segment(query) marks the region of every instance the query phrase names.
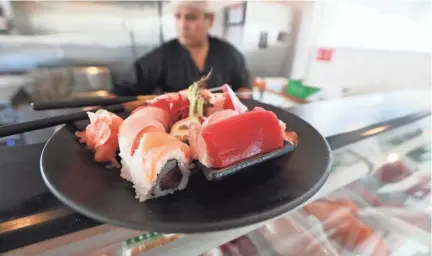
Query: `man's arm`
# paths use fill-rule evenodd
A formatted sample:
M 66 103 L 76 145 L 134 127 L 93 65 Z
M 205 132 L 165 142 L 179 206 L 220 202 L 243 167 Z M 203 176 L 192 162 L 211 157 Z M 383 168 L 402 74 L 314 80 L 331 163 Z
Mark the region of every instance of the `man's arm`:
M 231 75 L 231 85 L 234 91 L 249 91 L 251 90 L 250 75 L 248 70 L 246 66 L 245 60 L 243 56 L 240 52 L 236 51 L 235 51 L 233 63 L 234 67 L 233 68 L 233 72 Z
M 114 93 L 117 95 L 127 96 L 144 95 L 151 94 L 160 84 L 163 77 L 163 58 L 161 52 L 157 49 L 135 61 L 129 73 L 127 79 L 121 79 L 114 86 Z M 130 79 L 134 77 L 136 79 Z

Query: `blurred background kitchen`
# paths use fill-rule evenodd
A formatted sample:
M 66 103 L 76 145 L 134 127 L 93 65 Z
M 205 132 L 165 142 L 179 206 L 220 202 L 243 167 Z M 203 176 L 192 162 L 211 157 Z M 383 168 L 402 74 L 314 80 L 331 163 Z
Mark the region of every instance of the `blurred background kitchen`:
M 326 100 L 360 94 L 431 87 L 432 20 L 431 2 L 426 0 L 355 0 L 344 1 L 214 1 L 211 6 L 215 13 L 215 21 L 210 33 L 234 44 L 244 55 L 256 88 L 254 97 L 263 101 L 286 107 L 318 100 Z M 111 89 L 113 83 L 119 83 L 132 77 L 130 66 L 135 60 L 157 46 L 175 37 L 175 23 L 171 1 L 16 1 L 0 0 L 0 81 L 1 125 L 48 114 L 22 111 L 18 114 L 12 109 L 24 106 L 32 101 L 56 99 L 86 95 L 102 95 Z M 21 140 L 34 142 L 45 141 L 50 132 L 43 137 L 44 130 L 25 134 L 23 138 L 6 141 L 3 145 L 15 145 Z
M 210 33 L 232 43 L 244 54 L 254 87 L 253 96 L 257 100 L 287 108 L 314 126 L 327 138 L 332 149 L 333 166 L 330 178 L 313 200 L 323 197 L 325 203 L 338 199 L 341 206 L 349 202 L 361 209 L 350 217 L 354 224 L 347 226 L 345 216 L 328 211 L 327 218 L 318 219 L 312 205 L 292 212 L 272 224 L 231 230 L 213 234 L 173 235 L 123 229 L 100 223 L 70 210 L 52 195 L 41 178 L 39 165 L 42 148 L 57 127 L 0 138 L 0 194 L 7 196 L 0 197 L 0 254 L 12 250 L 11 255 L 90 255 L 135 255 L 155 247 L 162 246 L 143 255 L 312 255 L 301 251 L 321 244 L 332 255 L 431 255 L 430 159 L 431 119 L 422 112 L 431 108 L 432 1 L 428 0 L 318 0 L 313 1 L 211 1 L 216 18 Z M 131 80 L 134 75 L 130 68 L 134 61 L 154 48 L 176 36 L 173 3 L 169 1 L 18 1 L 0 0 L 0 125 L 32 120 L 57 115 L 78 109 L 33 111 L 29 104 L 33 101 L 107 95 L 115 83 Z M 392 254 L 359 253 L 356 242 L 365 229 L 372 231 L 371 249 L 375 238 L 382 237 L 391 248 Z M 326 232 L 327 219 L 340 224 L 345 233 Z M 348 240 L 340 242 L 334 234 L 340 234 Z M 129 253 L 107 253 L 111 250 Z M 306 239 L 311 246 L 304 246 Z

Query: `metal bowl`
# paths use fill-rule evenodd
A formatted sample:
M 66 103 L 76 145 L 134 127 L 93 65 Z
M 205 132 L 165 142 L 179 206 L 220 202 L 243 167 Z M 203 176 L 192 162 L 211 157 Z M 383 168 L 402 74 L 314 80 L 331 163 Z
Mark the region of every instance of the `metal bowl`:
M 79 94 L 100 91 L 112 91 L 112 86 L 111 73 L 107 66 L 62 66 L 60 67 L 40 67 L 31 71 L 30 75 L 30 84 L 25 89 L 32 99 L 36 101 L 43 101 L 48 100 L 69 98 Z

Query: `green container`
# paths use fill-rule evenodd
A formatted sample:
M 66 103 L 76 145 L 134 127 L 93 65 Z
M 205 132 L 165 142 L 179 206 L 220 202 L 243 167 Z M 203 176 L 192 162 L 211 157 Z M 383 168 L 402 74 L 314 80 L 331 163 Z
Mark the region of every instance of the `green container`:
M 137 237 L 132 238 L 125 241 L 125 244 L 129 246 L 142 243 L 145 241 L 156 239 L 157 239 L 163 236 L 163 234 L 162 233 L 152 232 L 146 232 L 148 233 L 144 233 L 144 234 Z
M 301 80 L 290 80 L 287 87 L 286 92 L 288 95 L 301 99 L 306 99 L 321 89 L 318 88 L 304 85 Z

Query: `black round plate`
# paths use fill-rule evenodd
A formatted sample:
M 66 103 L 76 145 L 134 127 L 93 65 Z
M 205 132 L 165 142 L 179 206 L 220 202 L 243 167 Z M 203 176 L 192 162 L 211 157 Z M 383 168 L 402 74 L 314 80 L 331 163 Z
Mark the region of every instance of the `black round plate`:
M 78 212 L 101 222 L 133 229 L 159 232 L 186 233 L 207 232 L 234 228 L 256 223 L 282 214 L 295 208 L 313 196 L 324 184 L 330 172 L 331 154 L 328 144 L 319 132 L 299 117 L 278 108 L 251 100 L 243 101 L 250 109 L 259 106 L 272 111 L 287 124 L 287 130 L 295 131 L 299 138 L 299 146 L 291 153 L 274 160 L 268 161 L 219 182 L 208 182 L 200 172 L 191 176 L 187 189 L 178 193 L 140 203 L 135 197 L 132 184 L 121 178 L 119 169 L 107 169 L 102 165 L 93 161 L 93 154 L 78 142 L 70 126 L 65 126 L 54 134 L 44 147 L 41 158 L 41 170 L 43 178 L 49 189 L 64 203 Z

